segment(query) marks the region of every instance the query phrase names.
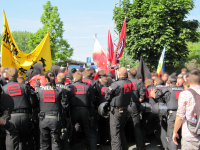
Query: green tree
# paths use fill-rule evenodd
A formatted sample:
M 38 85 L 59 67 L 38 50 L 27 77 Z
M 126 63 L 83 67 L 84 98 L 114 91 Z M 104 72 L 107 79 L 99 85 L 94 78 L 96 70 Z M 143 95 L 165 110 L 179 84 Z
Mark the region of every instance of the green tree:
M 187 42 L 187 46 L 189 51 L 189 55 L 188 56 L 187 61 L 192 61 L 194 58 L 197 62 L 195 63 L 200 64 L 200 36 L 198 38 L 198 41 L 194 43 L 190 42 Z M 199 35 L 200 35 L 200 29 L 197 30 L 199 31 L 197 31 Z
M 25 53 L 30 53 L 30 52 L 35 49 L 32 49 L 32 50 L 28 48 L 28 46 L 29 36 L 30 32 L 24 31 L 13 31 L 12 34 L 13 37 L 20 51 L 21 51 Z M 0 39 L 2 39 L 2 34 L 0 34 Z
M 58 9 L 57 6 L 52 6 L 49 0 L 48 2 L 47 0 L 46 5 L 43 5 L 44 11 L 40 19 L 42 24 L 43 24 L 43 27 L 39 29 L 36 33 L 32 34 L 30 34 L 29 48 L 31 49 L 35 49 L 43 39 L 47 32 L 49 32 L 50 36 L 50 41 L 52 60 L 55 65 L 56 64 L 61 61 L 63 62 L 67 60 L 67 58 L 71 57 L 73 53 L 73 50 L 65 39 L 63 39 L 63 35 L 64 31 L 63 27 L 63 23 L 59 17 Z
M 127 30 L 126 45 L 127 53 L 134 59 L 138 61 L 142 55 L 145 62 L 149 66 L 151 66 L 151 70 L 156 69 L 158 64 L 159 59 L 166 42 L 167 45 L 165 57 L 165 61 L 166 69 L 174 65 L 178 61 L 182 59 L 186 59 L 189 52 L 187 46 L 186 41 L 196 42 L 198 39 L 198 34 L 196 31 L 200 23 L 196 20 L 185 20 L 187 14 L 193 9 L 194 5 L 193 0 L 133 0 L 133 4 L 128 0 L 123 0 L 121 8 L 115 8 L 113 18 L 116 22 L 118 31 L 120 31 L 123 23 L 123 19 L 127 16 Z
M 124 51 L 124 52 L 121 58 L 120 59 L 119 63 L 121 67 L 133 68 L 137 69 L 139 65 L 139 61 L 137 60 L 133 60 L 133 58 L 129 55 L 127 54 L 126 47 Z

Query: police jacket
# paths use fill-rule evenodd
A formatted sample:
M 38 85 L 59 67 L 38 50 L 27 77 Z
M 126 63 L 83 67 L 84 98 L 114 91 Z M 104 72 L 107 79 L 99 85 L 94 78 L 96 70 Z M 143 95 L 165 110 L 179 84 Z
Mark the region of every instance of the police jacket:
M 51 87 L 49 82 L 47 82 L 45 86 L 40 86 L 42 87 L 37 88 L 37 94 L 39 102 L 40 107 L 40 111 L 43 112 L 51 112 L 51 111 L 55 112 L 59 112 L 62 110 L 62 106 L 65 110 L 65 106 L 69 105 L 68 104 L 68 101 L 67 96 L 63 89 L 59 88 L 61 87 L 56 87 L 56 89 L 53 89 L 53 87 Z
M 178 108 L 178 102 L 179 94 L 184 90 L 183 87 L 179 87 L 175 85 L 170 85 L 172 86 L 168 88 L 168 91 L 165 95 L 165 102 L 166 100 L 168 110 L 177 110 Z
M 4 111 L 9 110 L 10 112 L 8 113 L 11 113 L 13 111 L 14 107 L 14 102 L 12 98 L 13 97 L 11 97 L 7 94 L 5 93 L 1 86 L 0 87 L 0 95 L 1 93 L 0 97 L 1 95 L 0 100 L 0 117 L 3 115 Z
M 13 79 L 11 79 L 7 84 L 3 86 L 3 90 L 4 90 L 6 94 L 10 95 L 14 101 L 14 110 L 23 109 L 29 109 L 32 102 L 31 95 L 30 96 L 30 91 L 26 85 L 22 83 L 18 83 L 17 80 Z
M 128 81 L 129 80 L 132 82 L 133 86 L 131 94 L 132 98 L 131 96 L 131 101 L 134 102 L 138 102 L 139 104 L 139 98 L 142 99 L 146 98 L 145 97 L 145 87 L 143 83 L 139 80 L 134 77 L 129 77 Z
M 108 87 L 107 85 L 101 85 L 100 88 L 100 93 L 101 95 L 97 105 L 99 106 L 101 103 L 106 102 L 105 96 L 107 91 Z
M 96 84 L 98 83 L 93 80 L 87 77 L 86 76 L 83 80 L 82 78 L 82 82 L 86 85 L 90 87 L 88 88 L 92 89 L 90 91 L 93 96 L 91 96 L 95 99 L 92 100 L 93 104 L 97 105 L 98 102 L 97 101 L 99 100 L 100 96 L 100 88 L 98 84 Z
M 162 90 L 152 85 L 148 85 L 147 88 L 146 90 L 145 88 L 146 97 L 145 102 L 149 102 L 152 106 L 156 103 L 162 101 Z M 153 89 L 155 89 L 156 90 L 155 97 L 154 99 L 150 94 Z
M 78 81 L 74 81 L 74 83 L 70 85 L 69 86 L 70 90 L 71 89 L 72 96 L 70 98 L 70 103 L 72 106 L 73 107 L 90 107 L 92 102 L 94 99 L 94 95 L 93 95 L 90 87 L 84 84 L 81 80 L 76 80 Z
M 68 86 L 61 82 L 57 82 L 56 85 L 56 86 L 61 88 L 64 89 L 69 89 Z
M 7 84 L 7 82 L 4 78 L 0 78 L 0 84 L 3 86 Z
M 130 104 L 131 98 L 131 93 L 133 86 L 131 81 L 124 77 L 120 78 L 119 79 L 119 80 L 111 84 L 107 90 L 106 94 L 105 96 L 106 100 L 110 101 L 110 105 L 114 107 L 126 107 Z

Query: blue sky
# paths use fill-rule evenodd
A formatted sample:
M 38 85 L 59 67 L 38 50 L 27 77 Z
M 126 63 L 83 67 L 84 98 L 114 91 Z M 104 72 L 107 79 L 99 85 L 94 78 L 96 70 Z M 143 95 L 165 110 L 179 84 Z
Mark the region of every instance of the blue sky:
M 107 35 L 108 27 L 110 27 L 111 35 L 113 31 L 113 27 L 114 23 L 112 19 L 113 13 L 114 4 L 114 0 L 55 0 L 51 0 L 51 4 L 58 7 L 58 11 L 61 19 L 64 23 L 64 29 L 65 31 L 63 36 L 69 43 L 74 50 L 74 55 L 73 53 L 72 59 L 83 61 L 86 61 L 86 57 L 92 57 L 92 55 L 94 44 L 94 36 L 97 32 L 97 38 L 101 45 L 107 50 Z M 46 3 L 47 0 L 13 0 L 8 1 L 0 1 L 0 8 L 5 10 L 6 15 L 11 31 L 23 31 L 36 32 L 42 25 L 40 22 L 40 17 L 43 13 L 43 9 L 42 5 Z M 195 0 L 196 7 L 190 12 L 188 19 L 196 19 L 200 21 L 200 11 L 199 13 L 200 5 L 200 0 Z M 0 23 L 2 26 L 2 31 L 0 28 L 0 33 L 2 33 L 3 27 L 3 13 L 0 17 Z

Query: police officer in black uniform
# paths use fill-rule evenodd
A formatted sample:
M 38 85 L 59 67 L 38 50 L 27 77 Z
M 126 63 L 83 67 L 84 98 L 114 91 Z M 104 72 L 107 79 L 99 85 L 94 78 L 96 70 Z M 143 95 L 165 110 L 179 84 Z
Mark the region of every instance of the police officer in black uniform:
M 55 82 L 55 77 L 53 73 L 49 71 L 45 74 L 46 82 L 47 82 L 45 86 L 37 87 L 36 88 L 37 95 L 39 100 L 40 110 L 39 116 L 40 122 L 40 149 L 45 150 L 50 150 L 48 149 L 57 150 L 63 149 L 61 147 L 60 134 L 61 136 L 61 126 L 62 112 L 61 114 L 62 106 L 65 110 L 67 108 L 69 104 L 67 99 L 67 95 L 66 91 L 58 87 L 56 87 Z
M 157 131 L 155 135 L 158 140 L 160 140 L 160 122 L 159 117 L 155 114 L 154 114 L 151 112 L 142 112 L 142 128 L 144 143 L 146 140 L 146 133 L 147 129 L 151 128 L 151 130 L 155 130 Z M 145 88 L 146 97 L 143 102 L 146 103 L 147 103 L 151 106 L 152 106 L 158 102 L 160 97 L 161 97 L 162 93 L 162 91 L 154 86 L 153 85 L 153 80 L 149 79 L 146 79 L 145 82 L 146 90 Z M 156 93 L 154 99 L 151 95 L 151 91 L 154 91 L 152 90 L 156 90 Z M 147 128 L 148 127 L 150 128 Z
M 78 122 L 81 126 L 83 130 L 86 135 L 87 141 L 88 141 L 89 149 L 94 150 L 96 150 L 96 137 L 94 131 L 90 126 L 89 121 L 90 117 L 89 110 L 91 106 L 91 102 L 92 102 L 94 98 L 91 93 L 92 93 L 91 89 L 86 85 L 82 82 L 82 73 L 80 72 L 75 72 L 73 75 L 74 83 L 70 85 L 69 86 L 73 94 L 71 98 L 70 97 L 71 112 L 72 124 L 74 125 Z
M 110 140 L 110 133 L 109 118 L 106 118 L 100 115 L 99 114 L 98 121 L 98 127 L 100 142 L 101 145 L 107 145 L 110 143 L 106 141 L 109 140 Z M 100 93 L 101 95 L 99 100 L 96 102 L 98 102 L 97 106 L 99 107 L 100 104 L 106 102 L 107 100 L 106 101 L 105 97 L 108 87 L 109 81 L 107 77 L 103 77 L 101 78 Z
M 168 123 L 167 132 L 168 148 L 170 150 L 177 150 L 177 145 L 173 142 L 172 137 L 174 128 L 174 124 L 176 116 L 176 114 L 178 107 L 178 100 L 180 92 L 184 91 L 183 90 L 183 87 L 180 87 L 176 86 L 177 78 L 178 77 L 170 75 L 168 81 L 169 79 L 168 83 L 169 81 L 170 88 L 168 88 L 168 90 L 169 92 L 165 94 L 165 100 L 167 104 L 168 112 L 168 116 L 167 125 Z
M 125 67 L 121 67 L 119 70 L 119 80 L 111 84 L 108 89 L 106 93 L 105 97 L 107 101 L 110 101 L 111 110 L 110 115 L 110 128 L 111 140 L 111 144 L 112 150 L 128 150 L 128 147 L 126 142 L 126 138 L 124 132 L 124 126 L 127 114 L 127 108 L 129 104 L 130 106 L 131 97 L 131 93 L 133 86 L 131 81 L 126 79 L 128 75 L 127 70 Z
M 166 149 L 167 149 L 167 145 L 168 143 L 166 138 L 167 136 L 167 115 L 162 115 L 164 116 L 159 116 L 160 118 L 161 134 L 160 137 L 162 144 L 163 148 Z M 168 88 L 167 87 L 163 85 L 163 82 L 161 78 L 156 78 L 154 81 L 154 85 L 157 89 L 158 87 L 162 92 L 162 98 L 158 100 L 160 101 L 159 102 L 166 103 L 164 97 L 164 95 L 168 92 Z M 158 101 L 157 100 L 156 104 L 158 102 Z
M 18 75 L 18 71 L 16 68 L 12 67 L 8 69 L 9 82 L 5 86 L 4 84 L 3 89 L 7 95 L 8 94 L 13 98 L 14 102 L 14 108 L 11 115 L 11 119 L 10 121 L 14 124 L 16 128 L 14 132 L 11 134 L 7 133 L 6 140 L 6 149 L 10 150 L 17 149 L 23 149 L 24 146 L 27 141 L 27 139 L 29 131 L 29 116 L 31 105 L 33 104 L 33 100 L 31 94 L 30 95 L 30 90 L 26 85 L 22 83 L 18 83 L 17 80 Z
M 3 91 L 1 85 L 0 86 L 0 95 L 1 93 L 0 98 L 0 148 L 1 150 L 5 150 L 6 149 L 5 146 L 6 133 L 5 130 L 7 130 L 11 135 L 14 130 L 15 130 L 15 126 L 9 121 L 11 116 L 10 115 L 14 107 L 14 102 L 12 98 L 7 94 Z M 0 84 L 2 84 L 1 78 L 0 80 Z
M 62 120 L 62 131 L 61 129 L 62 133 L 61 132 L 62 136 L 62 139 L 61 144 L 63 149 L 69 149 L 69 145 L 68 140 L 71 136 L 71 134 L 70 134 L 72 130 L 71 127 L 72 127 L 71 124 L 71 120 L 69 110 L 69 106 L 68 109 L 62 109 L 62 113 L 63 117 Z M 70 97 L 71 91 L 69 87 L 67 87 L 69 86 L 64 84 L 66 83 L 64 83 L 66 79 L 66 77 L 64 73 L 59 73 L 57 76 L 57 80 L 58 80 L 56 84 L 56 86 L 66 90 L 68 97 Z
M 144 140 L 143 139 L 142 132 L 140 128 L 140 114 L 139 109 L 140 103 L 144 100 L 145 96 L 145 87 L 143 83 L 139 80 L 135 78 L 137 71 L 133 68 L 129 70 L 130 76 L 128 80 L 130 80 L 132 82 L 133 86 L 131 96 L 132 96 L 131 99 L 130 105 L 128 107 L 128 112 L 130 115 L 131 116 L 133 125 L 134 133 L 136 141 L 136 145 L 138 149 L 143 149 L 145 146 Z

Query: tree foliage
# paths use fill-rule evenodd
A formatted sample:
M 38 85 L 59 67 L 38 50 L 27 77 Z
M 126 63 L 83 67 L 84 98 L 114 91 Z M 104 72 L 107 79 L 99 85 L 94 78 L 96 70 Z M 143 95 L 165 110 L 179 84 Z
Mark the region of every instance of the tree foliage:
M 123 19 L 127 16 L 127 30 L 126 45 L 127 53 L 134 59 L 139 60 L 142 55 L 144 60 L 147 65 L 152 67 L 152 70 L 157 68 L 158 62 L 165 44 L 166 43 L 167 45 L 165 57 L 165 62 L 166 68 L 174 65 L 178 61 L 184 58 L 185 60 L 189 52 L 186 42 L 187 41 L 195 42 L 198 41 L 198 34 L 196 31 L 200 23 L 196 20 L 185 20 L 187 14 L 193 9 L 194 5 L 193 0 L 134 0 L 132 4 L 129 0 L 123 0 L 121 8 L 115 8 L 113 18 L 116 22 L 118 31 L 120 31 L 123 23 Z
M 14 31 L 13 30 L 12 35 L 20 51 L 21 51 L 25 53 L 30 53 L 31 51 L 31 49 L 28 48 L 28 46 L 29 36 L 30 32 L 24 31 Z M 2 34 L 0 34 L 0 39 L 2 39 Z M 32 49 L 32 51 L 33 50 L 35 49 Z
M 36 33 L 32 34 L 30 34 L 29 48 L 31 49 L 35 49 L 36 47 L 42 40 L 48 31 L 50 35 L 50 42 L 52 59 L 53 63 L 57 64 L 57 62 L 61 61 L 63 62 L 67 60 L 67 58 L 71 57 L 73 53 L 73 50 L 65 39 L 63 39 L 63 35 L 64 31 L 63 27 L 63 23 L 59 17 L 58 9 L 57 6 L 52 6 L 49 0 L 48 2 L 47 0 L 46 5 L 43 5 L 44 11 L 40 19 L 42 24 L 43 24 L 43 27 L 39 29 Z
M 198 41 L 194 43 L 190 42 L 187 42 L 188 50 L 189 50 L 189 54 L 187 60 L 188 61 L 193 61 L 191 60 L 195 59 L 197 64 L 200 64 L 200 36 L 198 37 Z M 200 30 L 199 28 L 197 32 L 199 33 L 199 36 L 200 34 Z

